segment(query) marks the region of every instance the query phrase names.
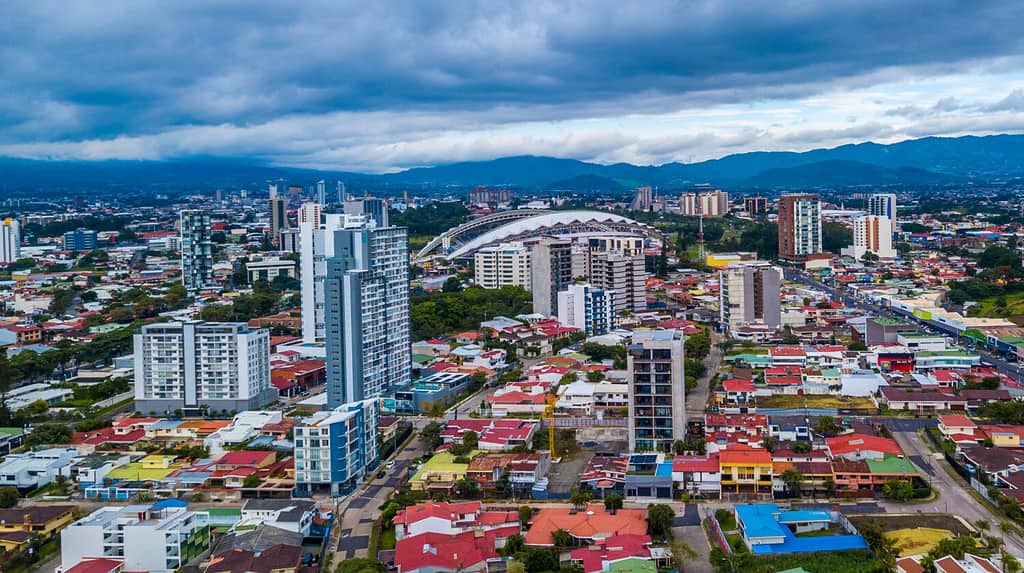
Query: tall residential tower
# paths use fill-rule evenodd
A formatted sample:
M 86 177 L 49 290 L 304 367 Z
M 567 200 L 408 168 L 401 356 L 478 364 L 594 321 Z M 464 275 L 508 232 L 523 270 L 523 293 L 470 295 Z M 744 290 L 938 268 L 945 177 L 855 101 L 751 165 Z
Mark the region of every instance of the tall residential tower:
M 180 213 L 181 259 L 182 282 L 186 289 L 191 293 L 214 286 L 212 280 L 213 260 L 210 217 L 207 211 L 199 210 L 185 210 Z

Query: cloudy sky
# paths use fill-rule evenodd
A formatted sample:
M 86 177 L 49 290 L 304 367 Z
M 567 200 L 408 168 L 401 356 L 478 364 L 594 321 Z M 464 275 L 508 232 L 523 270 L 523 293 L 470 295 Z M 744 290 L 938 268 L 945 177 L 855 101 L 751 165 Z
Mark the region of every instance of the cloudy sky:
M 650 1 L 346 1 L 258 2 L 236 0 L 76 1 L 16 0 L 0 4 L 0 155 L 60 159 L 152 159 L 211 156 L 252 158 L 281 165 L 380 172 L 415 166 L 523 154 L 551 155 L 609 163 L 691 162 L 748 150 L 801 150 L 868 140 L 890 142 L 922 136 L 1024 132 L 1024 3 L 1013 1 L 828 0 Z

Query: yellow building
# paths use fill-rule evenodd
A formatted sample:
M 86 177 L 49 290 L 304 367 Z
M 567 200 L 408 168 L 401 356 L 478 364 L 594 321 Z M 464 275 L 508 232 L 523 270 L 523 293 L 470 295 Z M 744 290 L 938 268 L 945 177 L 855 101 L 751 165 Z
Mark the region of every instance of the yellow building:
M 719 269 L 727 268 L 731 264 L 746 261 L 753 261 L 758 259 L 756 253 L 750 252 L 735 252 L 731 253 L 707 253 L 705 262 L 708 266 Z
M 771 494 L 773 486 L 773 462 L 771 453 L 766 450 L 747 446 L 731 446 L 730 448 L 719 453 L 719 457 L 721 477 L 721 494 L 738 493 L 763 494 Z
M 0 509 L 0 546 L 9 551 L 17 549 L 33 535 L 47 537 L 56 533 L 74 520 L 75 505 L 35 505 L 31 506 Z

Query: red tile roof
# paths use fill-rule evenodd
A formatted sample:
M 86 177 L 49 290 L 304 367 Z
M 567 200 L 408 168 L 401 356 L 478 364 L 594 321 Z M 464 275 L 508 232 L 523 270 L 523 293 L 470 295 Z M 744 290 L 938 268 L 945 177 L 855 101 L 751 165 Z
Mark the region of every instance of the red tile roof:
M 859 451 L 873 451 L 900 456 L 904 454 L 899 446 L 894 440 L 881 437 L 855 433 L 825 439 L 831 453 L 835 456 L 840 456 Z
M 603 505 L 591 504 L 583 511 L 570 514 L 570 508 L 544 508 L 533 517 L 531 526 L 525 537 L 526 544 L 536 546 L 553 546 L 552 532 L 563 528 L 577 539 L 592 540 L 598 537 L 624 534 L 645 535 L 647 530 L 646 511 L 642 509 L 619 509 L 613 515 L 606 510 Z

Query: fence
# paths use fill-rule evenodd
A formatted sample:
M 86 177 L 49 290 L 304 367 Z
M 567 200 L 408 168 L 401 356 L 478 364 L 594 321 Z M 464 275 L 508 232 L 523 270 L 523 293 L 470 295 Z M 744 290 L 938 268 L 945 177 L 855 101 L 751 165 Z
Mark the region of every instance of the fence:
M 571 417 L 567 418 L 554 418 L 554 426 L 557 428 L 578 428 L 601 427 L 627 427 L 628 423 L 628 419 L 624 418 L 607 418 L 602 420 L 598 420 L 593 418 Z M 549 420 L 545 419 L 542 422 L 543 427 L 547 427 Z
M 130 390 L 123 393 L 101 401 L 94 403 L 92 407 L 100 409 L 109 407 L 128 399 L 134 397 L 134 390 Z
M 731 547 L 727 539 L 721 529 L 720 525 L 712 512 L 705 520 L 713 539 L 719 546 L 722 551 L 728 554 L 733 552 Z

